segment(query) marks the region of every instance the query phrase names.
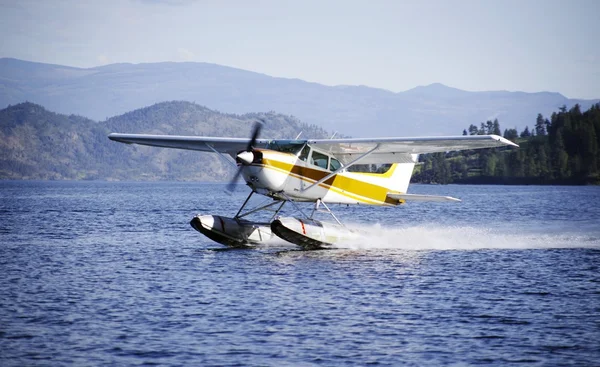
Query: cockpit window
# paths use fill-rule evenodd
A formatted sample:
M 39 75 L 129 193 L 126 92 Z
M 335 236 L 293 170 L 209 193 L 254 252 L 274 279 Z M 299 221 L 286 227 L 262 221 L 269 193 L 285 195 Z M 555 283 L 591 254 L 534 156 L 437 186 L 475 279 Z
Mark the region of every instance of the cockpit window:
M 268 149 L 286 153 L 291 153 L 295 155 L 299 153 L 303 146 L 305 146 L 305 141 L 284 141 L 286 142 L 278 141 L 272 141 L 268 143 L 266 148 Z
M 335 171 L 341 167 L 341 166 L 340 162 L 336 159 L 335 158 L 331 158 L 330 161 L 329 170 L 331 171 Z
M 307 161 L 310 151 L 310 147 L 307 145 L 305 145 L 305 146 L 302 150 L 299 156 L 299 159 L 303 161 Z
M 369 173 L 376 173 L 381 174 L 385 173 L 391 168 L 392 164 L 356 164 L 358 165 L 353 165 L 345 169 L 350 172 Z
M 328 161 L 329 157 L 327 155 L 314 151 L 312 153 L 311 160 L 311 164 L 318 166 L 324 169 L 327 169 L 328 165 Z

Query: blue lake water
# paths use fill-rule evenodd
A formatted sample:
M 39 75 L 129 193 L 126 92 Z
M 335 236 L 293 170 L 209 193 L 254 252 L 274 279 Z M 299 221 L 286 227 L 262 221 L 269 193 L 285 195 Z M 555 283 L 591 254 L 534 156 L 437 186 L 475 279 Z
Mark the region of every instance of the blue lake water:
M 600 187 L 474 186 L 411 186 L 409 192 L 460 197 L 464 202 L 453 204 L 414 203 L 395 208 L 331 206 L 339 219 L 370 234 L 368 239 L 337 250 L 304 252 L 280 241 L 252 250 L 216 251 L 223 248 L 189 227 L 189 220 L 197 213 L 233 216 L 248 192 L 242 185 L 231 197 L 223 192 L 222 184 L 174 183 L 35 182 L 0 181 L 0 366 L 48 365 L 223 365 L 227 366 L 396 365 L 600 365 Z

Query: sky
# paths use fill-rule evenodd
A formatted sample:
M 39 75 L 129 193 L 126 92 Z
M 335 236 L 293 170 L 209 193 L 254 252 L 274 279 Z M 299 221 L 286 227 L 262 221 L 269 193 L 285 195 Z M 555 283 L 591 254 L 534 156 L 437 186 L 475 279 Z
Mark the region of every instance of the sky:
M 327 85 L 364 85 L 398 92 L 437 82 L 468 91 L 499 90 L 534 92 L 545 91 L 558 92 L 570 98 L 600 98 L 600 0 L 496 0 L 441 0 L 407 1 L 303 0 L 299 1 L 271 0 L 224 1 L 211 0 L 40 0 L 0 1 L 0 56 L 86 68 L 119 62 L 136 63 L 171 61 L 189 61 L 215 63 L 279 77 L 295 78 Z

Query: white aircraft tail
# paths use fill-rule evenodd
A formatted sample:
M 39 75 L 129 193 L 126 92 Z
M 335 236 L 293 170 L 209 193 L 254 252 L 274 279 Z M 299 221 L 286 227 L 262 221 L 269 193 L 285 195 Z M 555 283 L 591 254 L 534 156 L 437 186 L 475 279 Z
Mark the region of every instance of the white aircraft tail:
M 411 194 L 407 194 L 408 187 L 410 182 L 417 157 L 414 154 L 412 163 L 396 163 L 390 168 L 391 174 L 388 179 L 389 181 L 389 186 L 386 186 L 391 192 L 387 194 L 387 198 L 400 201 L 400 202 L 411 201 L 443 202 L 458 202 L 462 201 L 453 197 L 443 196 Z M 393 192 L 401 192 L 399 194 Z
M 358 180 L 374 184 L 386 188 L 388 192 L 401 193 L 406 193 L 412 176 L 413 171 L 418 155 L 414 154 L 406 154 L 395 158 L 403 161 L 391 164 L 390 168 L 384 173 L 358 173 L 348 172 L 347 175 L 356 175 Z
M 408 189 L 414 168 L 415 164 L 414 162 L 410 163 L 395 163 L 390 167 L 391 174 L 388 179 L 385 186 L 391 191 L 406 193 Z

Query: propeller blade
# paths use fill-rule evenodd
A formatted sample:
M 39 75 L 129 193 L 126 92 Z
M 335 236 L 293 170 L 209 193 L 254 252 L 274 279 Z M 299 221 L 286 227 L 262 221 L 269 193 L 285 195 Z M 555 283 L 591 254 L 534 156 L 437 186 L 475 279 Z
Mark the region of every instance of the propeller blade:
M 242 172 L 242 166 L 240 166 L 236 172 L 234 176 L 227 186 L 226 189 L 226 191 L 230 194 L 234 191 L 235 191 L 237 181 Z
M 262 120 L 256 122 L 254 128 L 251 139 L 247 146 L 246 151 L 251 151 L 255 144 L 259 136 L 262 129 L 263 124 Z
M 261 132 L 264 121 L 263 119 L 258 119 L 260 120 L 255 123 L 251 138 L 245 151 L 238 154 L 238 157 L 242 162 L 231 181 L 229 183 L 226 188 L 226 191 L 230 194 L 235 190 L 236 184 L 242 172 L 243 167 L 245 162 L 246 164 L 250 164 L 254 158 L 253 148 Z

